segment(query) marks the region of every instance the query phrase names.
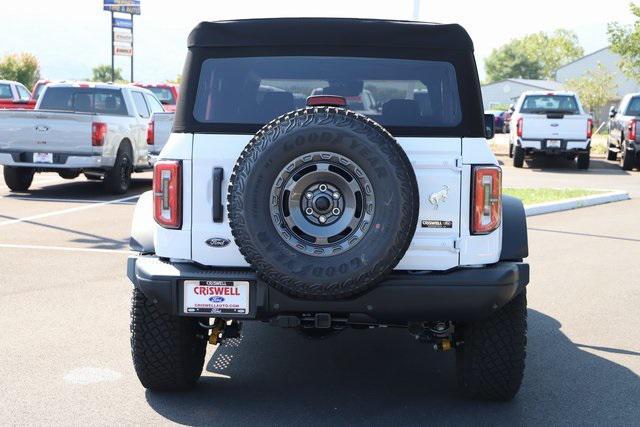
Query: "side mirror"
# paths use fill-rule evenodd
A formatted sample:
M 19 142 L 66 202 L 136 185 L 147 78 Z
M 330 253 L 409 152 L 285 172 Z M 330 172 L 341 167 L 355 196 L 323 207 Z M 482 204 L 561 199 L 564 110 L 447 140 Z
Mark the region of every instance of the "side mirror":
M 515 106 L 514 104 L 510 104 L 508 110 L 511 114 L 512 113 L 515 111 Z
M 615 106 L 611 106 L 609 112 L 609 117 L 612 118 L 617 114 L 617 110 L 616 110 Z
M 495 134 L 495 116 L 492 114 L 485 114 L 484 116 L 485 128 L 485 138 L 488 139 L 493 139 Z

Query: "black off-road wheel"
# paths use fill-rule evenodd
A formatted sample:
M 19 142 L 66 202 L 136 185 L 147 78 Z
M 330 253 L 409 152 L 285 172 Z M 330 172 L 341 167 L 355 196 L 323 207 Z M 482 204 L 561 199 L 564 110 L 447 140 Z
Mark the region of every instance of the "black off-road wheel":
M 521 147 L 517 146 L 513 146 L 513 166 L 516 168 L 522 168 L 524 164 L 525 154 L 525 150 Z
M 584 170 L 588 169 L 590 165 L 590 153 L 582 153 L 577 155 L 577 169 Z
M 207 331 L 198 325 L 198 319 L 170 315 L 164 312 L 135 287 L 133 291 L 131 314 L 131 348 L 134 367 L 139 380 L 145 388 L 155 391 L 167 391 L 188 389 L 195 385 L 201 374 L 203 367 L 207 341 Z
M 129 149 L 126 147 L 121 147 L 118 151 L 116 159 L 113 168 L 106 172 L 103 182 L 106 191 L 112 194 L 123 194 L 128 191 L 131 181 L 131 176 L 133 169 L 132 156 Z
M 621 150 L 620 164 L 622 169 L 626 171 L 630 171 L 634 168 L 635 164 L 635 152 L 633 151 L 627 150 L 627 145 L 625 141 L 622 145 Z
M 281 116 L 260 130 L 241 154 L 230 180 L 228 199 L 230 225 L 236 242 L 246 259 L 270 285 L 290 295 L 310 299 L 341 299 L 363 292 L 385 277 L 401 259 L 413 238 L 418 215 L 418 191 L 413 169 L 403 150 L 385 129 L 366 117 L 345 109 L 333 107 L 315 107 L 298 110 Z
M 456 339 L 460 344 L 456 351 L 457 373 L 459 388 L 470 397 L 489 400 L 504 401 L 511 400 L 516 394 L 521 386 L 525 366 L 527 335 L 527 309 L 526 290 L 522 290 L 512 301 L 488 318 L 480 321 L 456 326 Z
M 20 192 L 27 191 L 32 183 L 34 175 L 34 170 L 30 168 L 16 167 L 8 166 L 4 166 L 3 170 L 4 178 L 6 184 L 11 191 Z

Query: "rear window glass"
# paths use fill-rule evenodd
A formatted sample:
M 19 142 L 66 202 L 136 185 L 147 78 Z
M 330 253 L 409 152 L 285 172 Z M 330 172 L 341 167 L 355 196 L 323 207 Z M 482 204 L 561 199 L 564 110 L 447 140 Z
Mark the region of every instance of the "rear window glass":
M 7 99 L 12 99 L 13 97 L 10 85 L 6 84 L 0 84 L 0 98 Z
M 571 95 L 527 95 L 524 99 L 520 112 L 530 114 L 543 114 L 552 113 L 575 114 L 579 114 L 579 108 L 575 96 Z
M 127 115 L 127 110 L 120 90 L 92 88 L 68 87 L 49 87 L 45 92 L 39 108 L 43 110 L 50 110 L 91 113 L 115 115 Z
M 202 66 L 194 110 L 194 118 L 200 123 L 263 124 L 284 113 L 304 106 L 309 95 L 339 95 L 345 98 L 350 109 L 369 116 L 383 125 L 398 127 L 454 127 L 460 124 L 462 118 L 455 69 L 451 63 L 442 61 L 413 60 L 378 58 L 286 56 L 281 57 L 218 58 L 205 60 Z
M 176 103 L 172 90 L 170 88 L 152 87 L 147 87 L 158 99 L 162 104 L 172 105 Z
M 629 106 L 628 104 L 626 115 L 631 116 L 640 116 L 640 97 L 633 97 L 629 102 Z

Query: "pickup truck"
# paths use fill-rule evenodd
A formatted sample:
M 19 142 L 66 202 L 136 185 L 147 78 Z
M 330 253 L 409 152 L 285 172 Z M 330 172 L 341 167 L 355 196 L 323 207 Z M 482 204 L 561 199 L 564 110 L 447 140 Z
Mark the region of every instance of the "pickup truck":
M 585 113 L 578 97 L 575 93 L 564 91 L 553 92 L 535 91 L 527 91 L 522 94 L 516 103 L 511 120 L 510 135 L 509 156 L 513 158 L 513 167 L 522 168 L 525 159 L 537 156 L 562 156 L 570 160 L 577 159 L 577 169 L 588 169 L 590 162 L 590 152 L 593 123 L 591 116 Z
M 35 102 L 31 100 L 31 93 L 25 86 L 18 82 L 6 80 L 0 80 L 0 109 L 33 109 L 35 106 Z
M 4 165 L 4 176 L 7 186 L 13 191 L 26 191 L 30 187 L 34 174 L 38 172 L 57 172 L 62 178 L 73 179 L 83 172 L 88 179 L 102 179 L 106 191 L 115 194 L 123 194 L 129 189 L 132 172 L 141 172 L 152 168 L 150 154 L 157 153 L 168 138 L 170 126 L 165 125 L 173 120 L 173 114 L 165 113 L 160 102 L 150 91 L 138 87 L 99 83 L 83 84 L 60 83 L 47 85 L 40 97 L 34 111 L 0 111 L 0 164 Z M 166 131 L 164 135 L 156 133 L 156 120 L 163 125 L 157 130 Z
M 624 96 L 618 107 L 611 106 L 610 113 L 607 160 L 616 160 L 619 152 L 620 156 L 620 164 L 623 170 L 631 170 L 635 167 L 640 168 L 640 138 L 638 124 L 640 121 L 640 93 L 635 93 Z
M 142 87 L 147 89 L 154 93 L 158 99 L 162 104 L 166 112 L 175 112 L 178 99 L 178 89 L 177 85 L 170 83 L 159 83 L 155 84 L 139 83 L 134 83 L 135 86 Z

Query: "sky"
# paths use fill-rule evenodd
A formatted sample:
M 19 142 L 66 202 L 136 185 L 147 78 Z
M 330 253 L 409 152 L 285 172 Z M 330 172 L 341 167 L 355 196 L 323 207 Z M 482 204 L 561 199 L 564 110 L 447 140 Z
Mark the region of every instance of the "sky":
M 141 0 L 142 14 L 135 17 L 135 80 L 149 82 L 162 81 L 175 78 L 181 71 L 186 52 L 186 39 L 191 29 L 200 21 L 270 17 L 320 16 L 395 19 L 414 19 L 414 0 L 179 0 Z M 538 31 L 552 31 L 561 27 L 576 32 L 586 54 L 607 46 L 606 26 L 608 22 L 617 21 L 627 24 L 634 22 L 628 10 L 629 0 L 607 0 L 606 4 L 592 0 L 521 0 L 499 1 L 459 0 L 420 0 L 419 20 L 444 23 L 458 23 L 467 29 L 474 41 L 480 74 L 484 77 L 484 59 L 494 49 L 514 38 Z M 13 52 L 31 52 L 39 58 L 43 77 L 53 79 L 87 79 L 91 74 L 91 68 L 100 64 L 110 64 L 110 14 L 102 10 L 102 0 L 1 0 L 0 5 L 0 55 Z M 116 57 L 116 66 L 122 68 L 124 77 L 129 78 L 129 58 Z

